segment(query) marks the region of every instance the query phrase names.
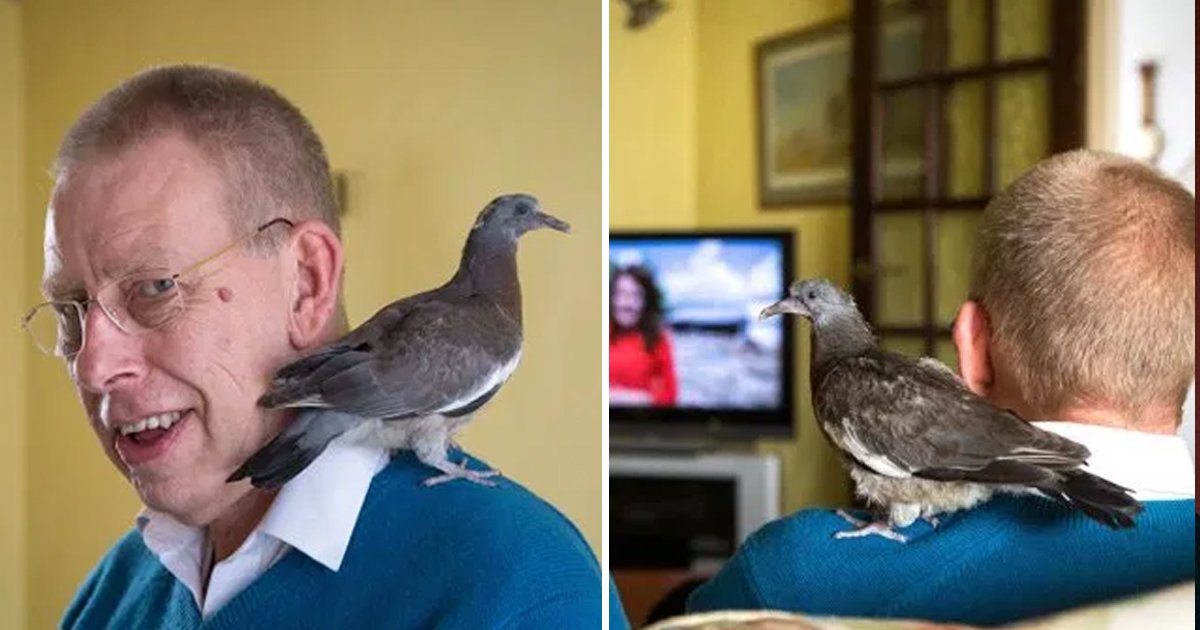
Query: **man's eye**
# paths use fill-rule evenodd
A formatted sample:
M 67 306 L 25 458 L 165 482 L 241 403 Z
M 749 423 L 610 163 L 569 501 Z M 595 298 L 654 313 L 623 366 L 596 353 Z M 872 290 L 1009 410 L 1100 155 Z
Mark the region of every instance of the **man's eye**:
M 134 288 L 137 297 L 144 298 L 155 298 L 160 297 L 172 291 L 176 285 L 175 280 L 171 278 L 156 279 L 144 280 L 137 283 Z

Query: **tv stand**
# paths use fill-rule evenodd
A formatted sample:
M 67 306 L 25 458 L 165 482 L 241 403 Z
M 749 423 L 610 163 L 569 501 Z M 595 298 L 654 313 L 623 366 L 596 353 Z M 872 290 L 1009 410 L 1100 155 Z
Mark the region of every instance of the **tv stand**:
M 710 578 L 751 533 L 779 516 L 780 494 L 780 463 L 776 456 L 764 453 L 716 451 L 716 444 L 696 443 L 685 446 L 676 440 L 659 445 L 642 439 L 636 449 L 611 451 L 609 461 L 609 503 L 610 567 L 630 618 L 636 624 L 644 621 L 650 609 L 675 589 Z
M 747 451 L 743 453 L 717 449 L 715 444 L 688 444 L 676 441 L 664 442 L 661 446 L 642 440 L 637 450 L 613 449 L 609 459 L 609 479 L 632 478 L 651 483 L 657 480 L 690 480 L 701 484 L 707 481 L 731 483 L 734 493 L 733 504 L 728 507 L 729 515 L 735 525 L 735 545 L 741 544 L 749 534 L 768 522 L 779 517 L 780 503 L 780 461 L 775 455 Z M 612 504 L 612 510 L 620 507 Z

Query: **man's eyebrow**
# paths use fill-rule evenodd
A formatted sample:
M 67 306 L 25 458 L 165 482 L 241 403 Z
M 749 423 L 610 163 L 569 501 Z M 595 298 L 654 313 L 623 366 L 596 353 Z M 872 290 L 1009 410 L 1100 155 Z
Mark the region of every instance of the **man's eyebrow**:
M 101 262 L 98 270 L 102 277 L 107 281 L 123 277 L 152 269 L 162 271 L 169 270 L 172 265 L 169 260 L 169 252 L 158 244 L 148 244 L 139 247 L 137 254 L 122 260 L 106 261 Z
M 98 269 L 102 284 L 141 273 L 152 271 L 165 274 L 180 271 L 169 261 L 167 249 L 158 244 L 148 244 L 140 247 L 136 256 L 117 261 L 101 262 Z M 43 279 L 41 287 L 43 295 L 52 300 L 63 299 L 75 299 L 87 297 L 87 291 L 77 282 L 66 278 L 61 275 Z

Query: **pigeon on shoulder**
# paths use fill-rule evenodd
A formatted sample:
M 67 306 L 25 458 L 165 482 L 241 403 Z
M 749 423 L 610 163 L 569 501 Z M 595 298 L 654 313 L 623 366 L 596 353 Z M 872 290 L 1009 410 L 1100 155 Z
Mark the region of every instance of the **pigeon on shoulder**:
M 1039 494 L 1057 501 L 1109 527 L 1130 528 L 1142 507 L 1125 488 L 1081 469 L 1091 453 L 1084 446 L 1036 426 L 972 393 L 950 368 L 931 358 L 915 359 L 881 349 L 850 296 L 825 280 L 801 280 L 790 286 L 788 296 L 763 310 L 761 318 L 789 312 L 810 319 L 812 346 L 810 377 L 815 415 L 824 435 L 843 455 L 859 495 L 882 517 L 866 523 L 845 513 L 840 514 L 859 528 L 834 535 L 843 538 L 875 534 L 904 543 L 905 537 L 891 528 L 904 528 L 922 517 L 937 526 L 936 516 L 976 506 L 998 492 Z
M 544 212 L 535 198 L 521 193 L 497 197 L 481 211 L 470 232 L 456 274 L 442 287 L 395 301 L 343 337 L 278 370 L 258 405 L 263 407 L 299 409 L 294 421 L 229 477 L 230 482 L 249 477 L 256 487 L 278 487 L 303 470 L 337 437 L 353 430 L 354 440 L 393 449 L 411 449 L 421 461 L 442 474 L 424 481 L 428 486 L 459 478 L 489 486 L 499 471 L 477 471 L 448 460 L 453 436 L 503 386 L 519 364 L 523 340 L 521 294 L 516 257 L 518 239 L 529 231 L 546 228 L 569 233 L 569 224 Z

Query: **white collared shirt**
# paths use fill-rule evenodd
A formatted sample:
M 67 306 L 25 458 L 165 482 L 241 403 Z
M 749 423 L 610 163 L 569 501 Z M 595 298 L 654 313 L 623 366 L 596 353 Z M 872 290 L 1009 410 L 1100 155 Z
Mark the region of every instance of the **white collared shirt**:
M 302 472 L 282 487 L 264 517 L 238 549 L 213 567 L 205 590 L 203 580 L 211 555 L 211 546 L 204 529 L 187 526 L 164 514 L 144 508 L 137 518 L 137 524 L 147 547 L 173 575 L 191 591 L 203 618 L 208 618 L 280 560 L 293 547 L 334 572 L 339 569 L 372 479 L 389 461 L 387 450 L 357 444 L 338 438 Z
M 1133 491 L 1135 498 L 1142 501 L 1194 499 L 1194 466 L 1185 441 L 1177 435 L 1154 434 L 1103 426 L 1056 421 L 1034 423 L 1038 428 L 1053 432 L 1083 445 L 1091 452 L 1085 470 Z

